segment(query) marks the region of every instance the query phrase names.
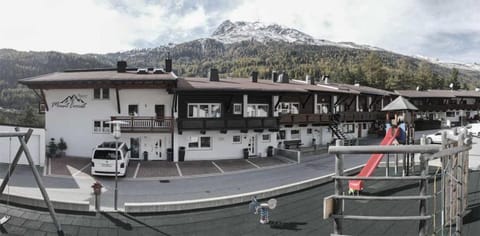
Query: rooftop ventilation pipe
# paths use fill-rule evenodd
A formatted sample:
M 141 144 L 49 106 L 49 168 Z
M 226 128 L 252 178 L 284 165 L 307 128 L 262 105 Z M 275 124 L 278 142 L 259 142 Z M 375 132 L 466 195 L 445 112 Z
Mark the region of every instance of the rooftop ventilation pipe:
M 168 51 L 167 56 L 165 60 L 165 72 L 170 73 L 168 72 L 172 72 L 172 60 L 170 56 L 170 51 L 169 53 Z
M 126 71 L 127 66 L 127 62 L 125 61 L 117 61 L 117 72 L 120 73 L 125 73 Z
M 219 81 L 219 77 L 218 70 L 214 68 L 211 68 L 209 74 L 209 80 L 212 81 Z
M 251 75 L 251 79 L 253 83 L 257 83 L 258 81 L 258 72 L 256 71 L 252 71 Z

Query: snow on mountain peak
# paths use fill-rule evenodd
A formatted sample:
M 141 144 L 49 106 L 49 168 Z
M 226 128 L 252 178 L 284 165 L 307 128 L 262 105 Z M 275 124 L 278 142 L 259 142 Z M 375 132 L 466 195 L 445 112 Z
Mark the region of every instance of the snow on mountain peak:
M 374 50 L 382 50 L 382 49 L 365 45 L 359 45 L 349 42 L 344 42 L 338 43 L 321 39 L 316 39 L 312 36 L 295 29 L 286 27 L 276 24 L 267 24 L 260 22 L 246 22 L 242 21 L 234 22 L 226 20 L 215 30 L 211 36 L 211 38 L 226 44 L 230 44 L 245 41 L 254 40 L 263 43 L 270 42 L 268 41 L 285 42 L 299 44 L 345 47 L 350 48 Z

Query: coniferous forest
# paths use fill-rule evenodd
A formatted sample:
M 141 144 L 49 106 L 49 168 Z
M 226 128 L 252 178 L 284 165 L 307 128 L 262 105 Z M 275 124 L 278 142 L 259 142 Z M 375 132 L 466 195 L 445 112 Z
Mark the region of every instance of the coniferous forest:
M 388 90 L 403 89 L 449 89 L 449 85 L 453 84 L 453 89 L 473 89 L 480 86 L 480 71 L 450 69 L 427 61 L 382 50 L 370 50 L 331 46 L 303 45 L 281 42 L 262 43 L 255 41 L 245 41 L 228 45 L 212 39 L 200 39 L 168 47 L 162 47 L 147 49 L 137 49 L 123 52 L 104 54 L 81 54 L 50 52 L 25 52 L 8 49 L 0 49 L 0 124 L 13 124 L 35 126 L 43 126 L 43 117 L 38 114 L 38 97 L 29 89 L 17 84 L 18 79 L 69 69 L 114 67 L 117 60 L 126 60 L 129 67 L 163 67 L 168 52 L 172 56 L 175 73 L 180 77 L 195 76 L 205 77 L 211 67 L 217 68 L 223 77 L 248 77 L 251 71 L 258 70 L 260 78 L 269 79 L 273 70 L 287 72 L 290 78 L 304 79 L 306 75 L 314 76 L 329 75 L 331 81 L 351 84 L 356 83 Z

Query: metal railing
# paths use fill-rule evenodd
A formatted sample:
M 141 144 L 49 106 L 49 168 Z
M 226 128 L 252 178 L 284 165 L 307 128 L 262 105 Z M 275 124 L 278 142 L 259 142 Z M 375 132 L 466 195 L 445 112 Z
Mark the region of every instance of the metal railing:
M 431 219 L 433 223 L 433 233 L 435 234 L 441 231 L 441 235 L 446 235 L 444 231 L 449 225 L 450 235 L 462 235 L 462 220 L 466 210 L 466 197 L 468 193 L 466 184 L 468 177 L 468 152 L 471 148 L 471 138 L 462 132 L 452 140 L 447 139 L 445 132 L 442 137 L 442 145 L 425 145 L 425 136 L 420 140 L 422 145 L 382 146 L 343 146 L 343 140 L 337 140 L 336 146 L 329 146 L 329 153 L 336 154 L 335 163 L 334 188 L 334 194 L 324 200 L 324 217 L 333 217 L 333 235 L 343 235 L 343 220 L 366 220 L 389 221 L 419 221 L 418 235 L 429 235 L 427 223 Z M 403 166 L 408 153 L 418 154 L 418 172 L 412 171 L 413 176 L 405 176 L 405 170 L 403 176 L 390 176 L 389 172 L 384 176 L 373 176 L 367 177 L 345 176 L 343 164 L 344 154 L 400 154 L 404 155 Z M 355 200 L 390 201 L 398 201 L 415 200 L 419 202 L 419 215 L 376 216 L 358 215 L 351 215 L 345 214 L 344 201 L 351 201 L 355 204 Z M 418 181 L 419 190 L 418 195 L 403 196 L 347 195 L 342 183 L 347 180 L 378 181 L 390 181 L 392 186 L 398 181 Z M 440 175 L 429 173 L 428 161 L 440 159 L 442 171 Z M 428 180 L 435 180 L 434 192 L 428 193 L 427 188 Z M 436 187 L 436 180 L 439 176 L 441 180 L 440 192 Z M 433 206 L 431 212 L 427 212 L 427 201 L 431 202 Z M 441 217 L 441 226 L 436 225 L 437 215 Z M 410 166 L 405 167 L 415 169 L 415 164 L 413 160 Z M 437 204 L 438 195 L 441 195 L 441 204 Z M 456 229 L 453 233 L 453 224 Z M 354 157 L 358 155 L 350 155 Z
M 171 132 L 173 129 L 173 119 L 170 117 L 160 117 L 138 116 L 112 116 L 111 119 L 113 121 L 117 120 L 125 123 L 120 125 L 122 132 L 131 132 L 129 133 L 136 132 Z

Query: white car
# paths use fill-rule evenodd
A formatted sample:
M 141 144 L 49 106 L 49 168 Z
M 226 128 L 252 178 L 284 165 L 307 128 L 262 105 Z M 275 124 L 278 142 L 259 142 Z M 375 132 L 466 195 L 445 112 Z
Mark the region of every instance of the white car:
M 117 164 L 118 164 L 117 171 L 117 176 L 125 176 L 129 161 L 130 157 L 130 152 L 126 144 L 122 142 L 117 142 L 117 150 L 114 142 L 104 142 L 96 147 L 93 151 L 92 155 L 91 166 L 91 174 L 94 175 L 115 176 L 115 159 L 118 155 Z
M 445 132 L 447 133 L 447 137 L 451 137 L 455 135 L 454 134 L 452 130 L 441 130 L 431 134 L 427 135 L 426 138 L 426 143 L 429 144 L 441 144 L 442 142 L 442 133 Z
M 469 133 L 470 133 L 474 136 L 480 136 L 480 123 L 472 123 L 467 126 Z

